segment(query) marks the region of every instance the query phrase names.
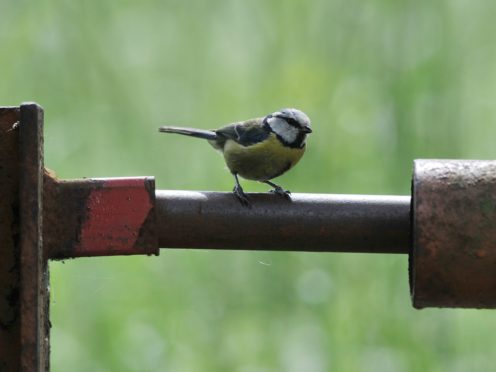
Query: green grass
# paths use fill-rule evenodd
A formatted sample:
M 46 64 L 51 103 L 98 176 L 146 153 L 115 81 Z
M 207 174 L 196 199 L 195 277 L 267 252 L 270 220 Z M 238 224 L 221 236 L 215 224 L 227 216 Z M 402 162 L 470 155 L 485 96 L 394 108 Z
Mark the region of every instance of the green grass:
M 10 1 L 0 3 L 0 105 L 15 105 L 32 99 L 45 107 L 45 163 L 62 178 L 155 175 L 159 189 L 231 190 L 233 184 L 220 156 L 200 141 L 157 134 L 157 126 L 167 123 L 213 128 L 229 122 L 262 115 L 286 106 L 301 108 L 312 118 L 314 130 L 305 156 L 297 167 L 278 181 L 294 192 L 409 194 L 413 158 L 495 158 L 496 86 L 495 2 L 489 1 L 398 1 L 350 2 L 342 0 L 290 1 L 84 1 L 51 0 L 42 2 Z M 229 371 L 252 372 L 283 371 L 493 371 L 494 314 L 489 311 L 461 310 L 412 310 L 407 281 L 407 260 L 405 256 L 163 250 L 159 257 L 94 258 L 51 263 L 52 371 Z M 267 188 L 244 181 L 247 191 L 262 191 Z

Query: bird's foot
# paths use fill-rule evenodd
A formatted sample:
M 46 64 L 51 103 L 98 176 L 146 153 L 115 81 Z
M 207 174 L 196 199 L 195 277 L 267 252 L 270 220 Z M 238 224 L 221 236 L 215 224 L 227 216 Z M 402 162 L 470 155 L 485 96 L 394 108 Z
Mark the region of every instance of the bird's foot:
M 241 186 L 237 185 L 233 188 L 233 193 L 234 195 L 243 206 L 247 207 L 251 207 L 251 205 L 248 199 L 248 197 L 246 193 L 245 194 Z
M 288 190 L 285 190 L 281 187 L 280 186 L 276 186 L 273 190 L 270 190 L 270 192 L 281 196 L 288 200 L 292 200 L 291 199 L 290 195 L 292 193 Z

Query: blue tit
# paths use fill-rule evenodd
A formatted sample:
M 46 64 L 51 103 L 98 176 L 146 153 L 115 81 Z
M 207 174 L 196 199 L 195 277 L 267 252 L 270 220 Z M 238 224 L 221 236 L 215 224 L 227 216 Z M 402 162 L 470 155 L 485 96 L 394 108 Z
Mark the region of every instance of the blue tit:
M 239 176 L 249 180 L 255 180 L 269 185 L 275 189 L 270 191 L 289 199 L 290 192 L 269 180 L 281 175 L 293 167 L 301 158 L 305 151 L 307 135 L 312 132 L 310 119 L 306 114 L 299 110 L 292 108 L 286 108 L 263 117 L 230 124 L 215 130 L 206 130 L 180 127 L 164 126 L 159 128 L 159 132 L 170 133 L 175 133 L 205 139 L 216 149 L 222 152 L 226 163 L 235 180 L 234 194 L 242 204 L 249 205 L 248 199 L 241 186 L 238 177 Z

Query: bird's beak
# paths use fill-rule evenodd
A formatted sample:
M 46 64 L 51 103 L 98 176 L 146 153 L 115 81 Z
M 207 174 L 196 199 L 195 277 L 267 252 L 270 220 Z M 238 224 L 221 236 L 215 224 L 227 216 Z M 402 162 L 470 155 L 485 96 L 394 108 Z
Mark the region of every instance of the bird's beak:
M 312 129 L 308 126 L 305 126 L 302 128 L 304 133 L 312 133 Z

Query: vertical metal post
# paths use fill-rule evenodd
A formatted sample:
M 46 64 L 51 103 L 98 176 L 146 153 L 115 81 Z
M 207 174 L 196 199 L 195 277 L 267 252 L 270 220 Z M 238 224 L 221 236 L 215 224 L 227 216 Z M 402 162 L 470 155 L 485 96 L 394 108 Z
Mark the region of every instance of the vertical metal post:
M 20 276 L 18 251 L 19 247 L 19 165 L 18 142 L 18 132 L 15 128 L 15 123 L 19 122 L 19 107 L 1 107 L 0 112 L 0 194 L 0 242 L 0 371 L 15 371 L 20 369 L 20 325 L 19 280 Z
M 48 319 L 48 277 L 47 262 L 43 256 L 42 234 L 43 166 L 43 111 L 41 107 L 33 103 L 27 103 L 20 106 L 19 141 L 19 163 L 21 171 L 19 176 L 20 218 L 20 305 L 21 315 L 20 319 L 21 355 L 21 371 L 35 371 L 48 370 L 49 363 L 48 350 L 49 324 Z
M 47 261 L 43 258 L 42 233 L 43 152 L 43 110 L 36 104 L 28 103 L 18 107 L 0 108 L 0 203 L 0 371 L 39 371 L 48 370 L 49 363 L 48 352 L 48 334 L 49 330 L 48 311 L 48 286 Z

